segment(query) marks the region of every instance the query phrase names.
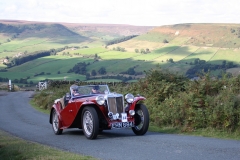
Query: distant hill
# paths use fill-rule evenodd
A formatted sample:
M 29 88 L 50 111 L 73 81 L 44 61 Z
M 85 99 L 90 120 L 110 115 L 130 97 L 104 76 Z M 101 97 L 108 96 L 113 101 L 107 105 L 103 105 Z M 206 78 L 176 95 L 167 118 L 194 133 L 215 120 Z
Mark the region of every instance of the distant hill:
M 143 40 L 162 43 L 165 39 L 170 43 L 176 39 L 180 39 L 179 44 L 184 45 L 191 45 L 207 47 L 211 47 L 232 48 L 239 48 L 240 46 L 240 24 L 178 24 L 174 25 L 169 25 L 165 26 L 157 27 L 153 29 L 146 34 L 144 34 L 136 38 L 138 40 Z
M 52 25 L 58 25 L 58 27 L 63 26 L 68 29 L 77 33 L 85 33 L 89 32 L 96 33 L 102 33 L 107 34 L 120 36 L 139 35 L 140 35 L 144 33 L 155 27 L 147 26 L 135 26 L 131 25 L 111 24 L 91 24 L 71 23 L 61 23 L 45 22 L 25 21 L 21 21 L 15 20 L 17 21 L 11 20 L 0 20 L 0 24 L 4 24 L 8 26 L 33 26 L 31 25 L 35 26 L 35 29 L 40 28 L 42 27 L 39 27 L 43 25 L 47 26 Z M 30 27 L 33 29 L 34 31 L 34 27 Z M 1 29 L 0 31 L 1 33 Z
M 240 47 L 240 24 L 178 24 L 174 25 L 168 25 L 164 26 L 156 27 L 150 30 L 146 33 L 136 37 L 128 41 L 118 44 L 110 46 L 111 48 L 118 46 L 125 48 L 126 50 L 133 51 L 133 53 L 136 48 L 140 48 L 154 50 L 158 49 L 172 45 L 183 46 L 183 45 L 190 46 L 204 47 L 213 48 L 235 48 L 237 51 Z
M 240 52 L 240 24 L 180 24 L 155 27 L 108 24 L 87 24 L 38 22 L 22 21 L 12 21 L 0 20 L 0 61 L 7 62 L 7 58 L 14 58 L 20 56 L 25 56 L 36 53 L 36 51 L 51 51 L 61 50 L 52 56 L 42 57 L 23 64 L 8 68 L 4 64 L 0 64 L 1 77 L 18 78 L 27 79 L 35 82 L 47 78 L 61 79 L 64 77 L 73 80 L 77 79 L 82 80 L 93 80 L 93 78 L 114 79 L 132 79 L 144 77 L 144 71 L 152 69 L 162 69 L 171 71 L 188 76 L 190 78 L 197 76 L 197 72 L 211 70 L 215 76 L 221 76 L 222 73 L 229 72 L 236 74 L 240 73 L 240 62 L 239 58 Z M 85 63 L 84 70 L 85 75 L 81 75 L 73 73 L 68 73 L 75 65 Z M 98 73 L 99 68 L 103 68 L 106 72 L 105 76 Z M 106 46 L 107 42 L 112 41 L 121 43 Z M 126 38 L 130 35 L 131 39 Z

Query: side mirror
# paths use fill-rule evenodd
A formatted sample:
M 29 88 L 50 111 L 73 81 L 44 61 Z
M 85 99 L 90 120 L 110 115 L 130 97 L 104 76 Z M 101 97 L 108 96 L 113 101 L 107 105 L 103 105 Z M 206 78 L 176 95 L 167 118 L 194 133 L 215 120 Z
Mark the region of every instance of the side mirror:
M 66 99 L 66 100 L 70 100 L 71 96 L 70 93 L 66 93 L 66 97 L 65 95 Z

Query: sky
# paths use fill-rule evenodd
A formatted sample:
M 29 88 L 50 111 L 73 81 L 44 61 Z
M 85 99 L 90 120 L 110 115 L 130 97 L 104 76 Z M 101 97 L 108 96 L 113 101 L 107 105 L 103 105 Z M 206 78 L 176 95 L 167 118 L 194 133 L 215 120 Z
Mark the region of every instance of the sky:
M 30 21 L 53 22 L 83 23 L 106 24 L 125 24 L 139 26 L 158 26 L 185 23 L 236 23 L 240 24 L 240 0 L 0 0 L 0 20 L 25 20 Z

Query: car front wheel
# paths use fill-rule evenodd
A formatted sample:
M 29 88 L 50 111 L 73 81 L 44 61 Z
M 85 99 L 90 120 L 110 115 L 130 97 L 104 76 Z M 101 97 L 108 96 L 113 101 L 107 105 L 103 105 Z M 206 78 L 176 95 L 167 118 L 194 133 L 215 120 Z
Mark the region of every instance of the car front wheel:
M 149 114 L 147 109 L 145 105 L 141 104 L 137 104 L 135 108 L 135 113 L 134 117 L 135 121 L 135 125 L 136 126 L 132 127 L 133 132 L 137 135 L 143 135 L 147 132 L 149 125 Z
M 55 108 L 52 113 L 52 127 L 55 134 L 58 135 L 62 134 L 62 132 L 63 130 L 59 128 L 59 118 L 57 114 Z
M 97 137 L 99 130 L 99 123 L 98 116 L 96 110 L 92 107 L 87 107 L 83 109 L 82 116 L 82 123 L 84 135 L 87 137 L 85 138 L 91 139 L 95 139 Z

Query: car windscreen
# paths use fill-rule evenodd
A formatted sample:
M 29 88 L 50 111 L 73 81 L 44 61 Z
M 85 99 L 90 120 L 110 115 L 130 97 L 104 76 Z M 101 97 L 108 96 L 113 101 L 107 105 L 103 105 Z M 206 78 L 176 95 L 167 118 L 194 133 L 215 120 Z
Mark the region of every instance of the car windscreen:
M 106 92 L 109 93 L 109 89 L 107 85 L 89 85 L 87 86 L 79 86 L 78 91 L 80 95 L 84 95 L 95 94 L 105 94 Z

